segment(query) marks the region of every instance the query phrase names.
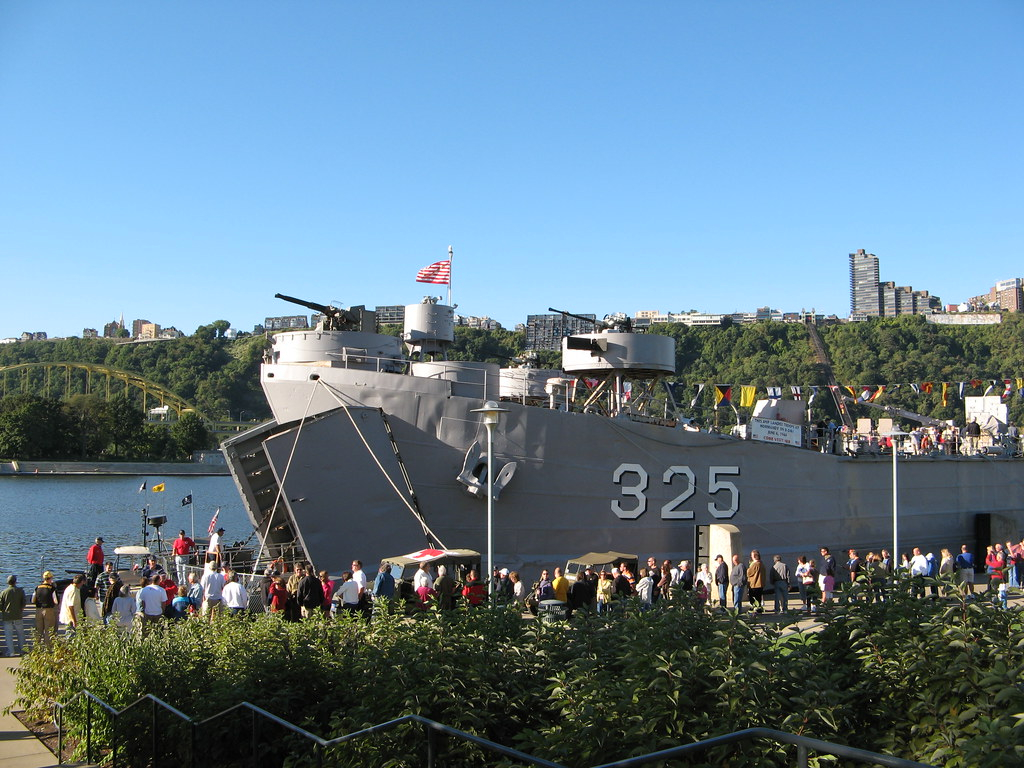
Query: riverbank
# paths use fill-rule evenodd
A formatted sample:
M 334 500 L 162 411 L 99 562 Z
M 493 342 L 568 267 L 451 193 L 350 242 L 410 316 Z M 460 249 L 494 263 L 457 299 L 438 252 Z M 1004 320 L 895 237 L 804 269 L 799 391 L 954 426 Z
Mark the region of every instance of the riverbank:
M 211 452 L 204 461 L 192 462 L 110 462 L 0 461 L 0 476 L 71 476 L 80 475 L 101 476 L 106 475 L 119 476 L 226 476 L 230 473 L 223 461 L 213 461 L 219 454 Z

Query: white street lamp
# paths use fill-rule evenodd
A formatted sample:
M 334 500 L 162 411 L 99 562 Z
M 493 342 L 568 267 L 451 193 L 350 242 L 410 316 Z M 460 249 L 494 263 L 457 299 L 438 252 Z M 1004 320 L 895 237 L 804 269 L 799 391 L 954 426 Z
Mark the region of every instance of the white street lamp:
M 483 422 L 487 430 L 487 570 L 488 596 L 493 599 L 494 590 L 493 567 L 493 442 L 493 429 L 499 424 L 501 413 L 507 413 L 508 409 L 501 408 L 494 400 L 487 400 L 482 408 L 473 409 L 472 412 L 481 413 Z
M 893 532 L 893 548 L 891 554 L 895 565 L 898 554 L 898 464 L 897 460 L 899 448 L 895 439 L 906 436 L 910 434 L 895 428 L 885 434 L 891 439 L 892 457 L 892 510 Z

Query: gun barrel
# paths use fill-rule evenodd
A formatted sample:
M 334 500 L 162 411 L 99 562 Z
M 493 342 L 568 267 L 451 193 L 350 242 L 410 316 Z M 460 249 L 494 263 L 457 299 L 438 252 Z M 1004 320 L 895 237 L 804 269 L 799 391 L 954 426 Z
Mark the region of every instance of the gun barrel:
M 585 322 L 593 324 L 595 328 L 599 328 L 603 325 L 598 321 L 596 319 L 549 307 L 547 311 L 553 312 Z
M 309 308 L 321 313 L 329 315 L 333 315 L 337 314 L 338 310 L 332 307 L 300 299 L 279 293 L 275 293 L 275 298 L 277 298 Z

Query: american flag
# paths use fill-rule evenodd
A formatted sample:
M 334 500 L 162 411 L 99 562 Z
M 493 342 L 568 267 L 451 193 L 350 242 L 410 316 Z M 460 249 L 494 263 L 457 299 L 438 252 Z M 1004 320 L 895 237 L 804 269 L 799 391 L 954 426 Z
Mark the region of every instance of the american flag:
M 416 282 L 439 284 L 450 284 L 451 268 L 451 259 L 440 261 L 432 264 L 419 270 L 417 274 Z
M 218 517 L 220 511 L 220 507 L 217 507 L 208 527 L 208 534 L 212 535 L 216 529 Z

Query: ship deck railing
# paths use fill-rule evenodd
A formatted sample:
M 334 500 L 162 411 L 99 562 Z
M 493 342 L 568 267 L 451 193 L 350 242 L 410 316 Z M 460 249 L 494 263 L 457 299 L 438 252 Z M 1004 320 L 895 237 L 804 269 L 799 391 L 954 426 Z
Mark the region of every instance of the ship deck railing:
M 404 727 L 421 728 L 424 765 L 431 768 L 444 763 L 438 752 L 439 736 L 446 736 L 514 760 L 523 765 L 565 768 L 561 764 L 532 755 L 418 715 L 407 715 L 331 739 L 325 739 L 256 705 L 243 701 L 205 718 L 192 718 L 161 699 L 147 694 L 119 710 L 85 688 L 63 702 L 52 702 L 54 723 L 57 729 L 58 765 L 63 765 L 66 711 L 77 706 L 85 708 L 84 745 L 86 762 L 108 763 L 115 768 L 128 748 L 117 737 L 119 719 L 129 716 L 134 747 L 128 761 L 137 764 L 142 757 L 139 748 L 148 750 L 152 766 L 171 761 L 182 768 L 200 768 L 208 763 L 208 745 L 204 743 L 204 735 L 217 740 L 219 748 L 231 750 L 233 762 L 259 767 L 261 754 L 267 756 L 261 740 L 266 741 L 266 726 L 273 724 L 302 739 L 309 745 L 315 766 L 322 767 L 334 757 L 328 751 L 367 736 Z M 732 746 L 754 750 L 758 741 L 795 746 L 793 766 L 808 768 L 810 754 L 829 755 L 863 764 L 902 768 L 929 768 L 928 764 L 764 727 L 754 727 L 633 757 L 597 765 L 591 768 L 629 768 L 672 759 L 694 758 L 712 749 Z M 109 720 L 109 743 L 98 743 L 92 723 L 98 716 Z M 236 744 L 226 745 L 224 741 L 228 733 L 245 733 Z M 168 723 L 161 724 L 161 715 L 172 717 L 180 728 L 168 728 Z M 240 715 L 249 721 L 248 728 L 237 728 Z M 248 754 L 241 753 L 244 743 L 248 741 Z M 186 729 L 185 738 L 176 732 L 182 727 Z M 236 718 L 225 727 L 224 718 Z

